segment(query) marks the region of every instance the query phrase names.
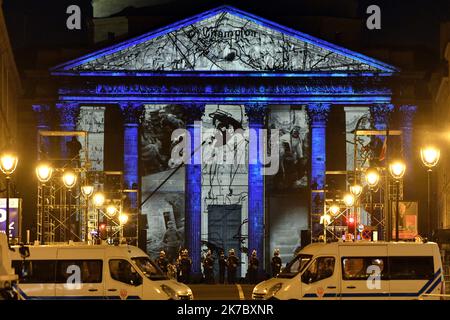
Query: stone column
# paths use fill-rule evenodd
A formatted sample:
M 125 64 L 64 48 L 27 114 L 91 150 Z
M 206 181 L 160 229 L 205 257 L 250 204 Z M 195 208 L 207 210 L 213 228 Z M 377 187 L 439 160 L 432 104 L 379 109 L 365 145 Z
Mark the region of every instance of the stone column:
M 323 191 L 325 187 L 326 171 L 326 124 L 330 108 L 330 104 L 316 104 L 308 104 L 308 113 L 310 122 L 311 134 L 311 179 L 310 183 L 312 195 L 311 200 L 310 219 L 311 217 L 311 230 L 312 238 L 318 238 L 322 231 L 323 230 L 320 225 L 320 218 L 323 214 L 324 208 L 324 200 L 325 200 Z
M 76 131 L 76 129 L 79 113 L 80 107 L 78 103 L 74 103 L 70 102 L 69 103 L 63 102 L 65 103 L 57 103 L 56 106 L 60 119 L 60 124 L 59 126 L 61 131 Z M 63 137 L 60 143 L 61 157 L 65 159 L 69 159 L 70 155 L 66 143 L 72 139 L 72 137 Z
M 38 160 L 43 160 L 49 158 L 50 154 L 50 148 L 51 148 L 49 139 L 42 138 L 39 146 L 39 131 L 46 131 L 50 130 L 50 107 L 47 105 L 40 104 L 38 105 L 33 105 L 32 108 L 36 115 L 37 120 L 36 124 L 37 134 L 37 143 Z
M 249 162 L 248 167 L 248 246 L 249 254 L 256 249 L 260 268 L 264 265 L 264 242 L 265 238 L 264 213 L 264 206 L 265 202 L 264 191 L 264 185 L 263 164 L 260 160 L 264 151 L 263 148 L 265 141 L 259 141 L 263 136 L 260 131 L 264 129 L 267 111 L 267 105 L 258 103 L 245 104 L 245 111 L 248 118 L 248 126 L 251 133 L 250 136 L 248 155 Z
M 142 110 L 142 105 L 133 103 L 121 103 L 120 106 L 123 116 L 124 136 L 123 165 L 123 175 L 125 188 L 130 189 L 137 189 L 139 181 L 139 123 Z M 129 199 L 131 208 L 137 208 L 137 193 L 129 193 Z
M 201 225 L 202 191 L 202 174 L 201 155 L 202 151 L 201 147 L 201 120 L 205 108 L 204 104 L 188 104 L 185 106 L 186 122 L 186 128 L 190 137 L 190 142 L 186 145 L 190 154 L 189 161 L 186 165 L 185 180 L 185 238 L 186 246 L 192 259 L 192 270 L 195 276 L 201 274 Z

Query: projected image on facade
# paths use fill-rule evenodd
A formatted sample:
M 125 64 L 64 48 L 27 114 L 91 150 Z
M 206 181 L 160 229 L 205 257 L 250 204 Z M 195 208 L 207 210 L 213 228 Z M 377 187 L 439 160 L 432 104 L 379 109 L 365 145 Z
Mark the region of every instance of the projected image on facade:
M 273 130 L 279 130 L 280 142 L 279 147 L 280 167 L 276 175 L 266 177 L 266 186 L 269 210 L 270 228 L 270 241 L 271 253 L 276 249 L 280 249 L 280 254 L 284 262 L 289 260 L 297 248 L 301 245 L 300 240 L 301 230 L 308 230 L 308 202 L 309 150 L 309 128 L 306 108 L 302 106 L 280 105 L 271 105 L 268 127 Z
M 247 226 L 244 221 L 247 217 L 248 183 L 248 125 L 244 107 L 240 105 L 206 105 L 204 115 L 202 119 L 202 139 L 208 141 L 202 151 L 202 238 L 217 247 L 226 250 L 233 249 L 238 253 L 244 250 L 245 244 L 241 242 L 240 236 L 245 235 L 247 231 Z
M 104 168 L 104 139 L 105 107 L 101 107 L 81 106 L 77 126 L 77 130 L 88 132 L 88 148 L 89 158 L 92 166 L 92 170 L 97 171 L 102 171 Z M 81 154 L 81 159 L 85 158 L 83 154 Z
M 142 198 L 146 199 L 156 188 L 161 187 L 142 207 L 142 213 L 147 215 L 148 224 L 149 228 L 147 232 L 147 251 L 152 257 L 156 257 L 161 250 L 165 250 L 170 260 L 176 259 L 180 248 L 184 246 L 184 190 L 185 168 L 178 169 L 168 181 L 164 182 L 176 169 L 176 163 L 171 157 L 172 149 L 179 143 L 172 140 L 172 134 L 174 130 L 184 128 L 185 124 L 182 118 L 183 110 L 181 105 L 146 105 L 144 109 L 141 134 L 140 138 L 141 142 Z

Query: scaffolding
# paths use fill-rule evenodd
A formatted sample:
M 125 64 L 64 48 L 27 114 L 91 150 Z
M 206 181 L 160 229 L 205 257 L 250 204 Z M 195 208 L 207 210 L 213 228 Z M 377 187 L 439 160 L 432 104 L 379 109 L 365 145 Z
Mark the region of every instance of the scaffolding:
M 36 223 L 37 227 L 37 240 L 43 243 L 74 241 L 84 241 L 87 239 L 86 216 L 86 210 L 87 204 L 81 195 L 81 191 L 80 187 L 85 180 L 90 164 L 88 156 L 88 134 L 84 131 L 50 131 L 40 130 L 38 133 L 38 160 L 46 162 L 53 167 L 53 176 L 48 182 L 42 183 L 38 182 Z M 78 155 L 73 157 L 61 157 L 59 153 L 53 154 L 52 151 L 60 149 L 55 147 L 56 141 L 60 146 L 65 147 L 66 139 L 71 137 L 76 137 L 82 141 L 82 147 Z M 68 170 L 73 171 L 81 183 L 77 183 L 70 189 L 66 188 L 62 179 L 63 173 Z

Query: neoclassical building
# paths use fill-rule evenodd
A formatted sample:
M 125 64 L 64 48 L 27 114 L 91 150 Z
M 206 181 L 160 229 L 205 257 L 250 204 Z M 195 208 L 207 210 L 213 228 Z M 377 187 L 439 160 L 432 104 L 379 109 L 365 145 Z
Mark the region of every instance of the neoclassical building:
M 327 120 L 333 109 L 344 115 L 339 134 L 343 132 L 347 147 L 333 152 L 346 155 L 346 166 L 342 170 L 354 171 L 353 131 L 362 118 L 377 129 L 385 130 L 388 116 L 394 109 L 405 114 L 402 124 L 404 149 L 407 157 L 412 135 L 411 115 L 416 111 L 414 105 L 400 106 L 393 103 L 393 79 L 400 71 L 393 66 L 231 7 L 223 6 L 54 67 L 49 71 L 59 84 L 58 101 L 53 105 L 35 104 L 34 109 L 39 116 L 38 128 L 42 130 L 83 130 L 89 132 L 89 152 L 94 170 L 103 171 L 104 144 L 117 147 L 117 156 L 122 158 L 126 188 L 139 187 L 140 196 L 135 205 L 147 219 L 148 224 L 146 249 L 154 256 L 163 248 L 173 255 L 180 247 L 188 247 L 194 262 L 194 270 L 199 271 L 203 246 L 237 251 L 244 262 L 242 273 L 246 271 L 247 251 L 256 250 L 260 259 L 269 258 L 275 248 L 280 248 L 283 259 L 288 259 L 301 243 L 301 230 L 311 230 L 314 240 L 321 234 L 320 218 L 324 209 L 324 194 L 327 165 Z M 179 166 L 173 151 L 181 139 L 173 131 L 186 128 L 193 143 L 184 152 L 193 154 L 186 166 Z M 264 136 L 248 134 L 265 129 L 279 134 L 277 151 L 266 150 Z M 263 159 L 276 153 L 279 160 L 279 170 L 272 175 L 263 174 L 268 164 Z M 231 155 L 235 161 L 224 162 L 226 155 Z M 59 118 L 52 126 L 49 116 Z M 239 129 L 245 133 L 238 136 L 233 134 Z M 115 142 L 118 133 L 123 136 Z

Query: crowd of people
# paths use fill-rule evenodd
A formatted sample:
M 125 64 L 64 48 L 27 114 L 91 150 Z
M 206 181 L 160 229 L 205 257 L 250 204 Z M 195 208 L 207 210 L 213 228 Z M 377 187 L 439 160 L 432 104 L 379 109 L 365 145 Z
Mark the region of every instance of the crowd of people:
M 174 263 L 171 263 L 167 257 L 165 251 L 161 251 L 159 257 L 156 262 L 162 271 L 170 278 L 183 283 L 191 283 L 192 260 L 187 249 L 182 249 L 179 253 L 178 257 Z M 238 282 L 237 272 L 241 263 L 236 254 L 234 249 L 230 249 L 227 257 L 223 251 L 220 251 L 218 258 L 218 268 L 219 266 L 218 281 L 219 284 L 234 284 Z M 214 269 L 215 263 L 215 259 L 210 249 L 202 259 L 203 273 L 203 282 L 207 284 L 216 284 L 216 279 Z M 256 250 L 253 250 L 249 258 L 247 274 L 246 279 L 248 283 L 254 284 L 259 283 L 260 265 Z M 282 263 L 278 248 L 271 259 L 271 274 L 273 278 L 281 271 Z

